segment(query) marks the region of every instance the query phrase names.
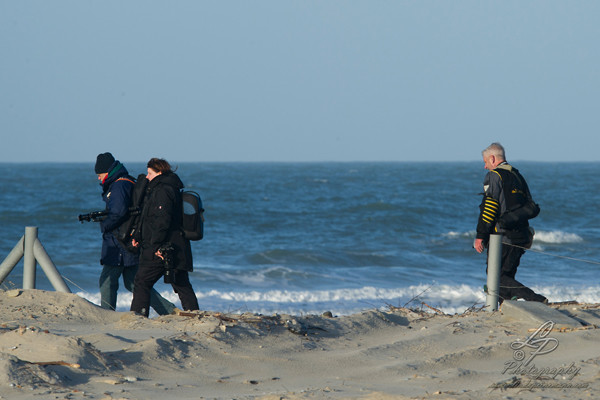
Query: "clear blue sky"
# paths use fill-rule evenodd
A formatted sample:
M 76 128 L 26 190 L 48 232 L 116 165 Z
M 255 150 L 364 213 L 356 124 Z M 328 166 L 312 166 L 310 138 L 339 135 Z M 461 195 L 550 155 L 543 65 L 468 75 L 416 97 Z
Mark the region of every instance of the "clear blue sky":
M 154 155 L 174 161 L 430 161 L 480 160 L 480 151 L 494 140 L 506 145 L 509 160 L 536 160 L 547 161 L 598 160 L 600 105 L 600 1 L 178 1 L 0 0 L 0 161 L 94 161 L 98 152 L 111 151 L 122 161 L 145 161 Z

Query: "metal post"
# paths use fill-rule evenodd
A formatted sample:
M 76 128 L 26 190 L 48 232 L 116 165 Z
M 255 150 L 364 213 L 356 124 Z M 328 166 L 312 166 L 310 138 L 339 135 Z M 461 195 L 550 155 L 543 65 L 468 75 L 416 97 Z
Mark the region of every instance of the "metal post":
M 500 281 L 501 262 L 502 244 L 502 235 L 498 234 L 491 234 L 488 249 L 487 285 L 487 291 L 486 306 L 488 311 L 498 311 L 498 305 Z
M 24 235 L 22 237 L 2 263 L 0 265 L 0 284 L 2 284 L 6 278 L 23 257 L 24 253 Z
M 34 244 L 37 238 L 38 231 L 38 227 L 25 227 L 24 252 L 24 260 L 23 283 L 23 289 L 35 289 L 36 281 L 36 262 L 34 254 Z
M 41 243 L 39 239 L 36 239 L 34 246 L 34 254 L 37 261 L 46 275 L 48 279 L 56 291 L 67 293 L 72 293 L 68 287 L 49 256 Z

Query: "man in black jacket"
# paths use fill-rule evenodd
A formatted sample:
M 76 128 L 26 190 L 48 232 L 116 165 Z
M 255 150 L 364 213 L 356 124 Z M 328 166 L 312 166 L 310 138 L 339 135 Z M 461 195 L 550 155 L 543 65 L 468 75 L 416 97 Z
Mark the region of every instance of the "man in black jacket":
M 482 152 L 485 169 L 489 170 L 484 179 L 484 196 L 480 208 L 480 214 L 478 220 L 476 238 L 473 245 L 476 251 L 482 253 L 488 242 L 491 233 L 503 234 L 503 241 L 501 257 L 501 269 L 499 301 L 515 299 L 524 299 L 529 301 L 548 302 L 545 297 L 536 293 L 515 279 L 521 256 L 525 253 L 525 249 L 530 247 L 533 240 L 533 233 L 526 219 L 520 221 L 509 228 L 500 226 L 499 220 L 506 212 L 524 205 L 531 197 L 527 183 L 518 170 L 506 162 L 504 147 L 498 143 L 493 143 Z
M 138 255 L 127 251 L 115 236 L 114 232 L 124 223 L 128 216 L 129 208 L 131 204 L 131 196 L 135 181 L 129 174 L 124 165 L 115 159 L 112 154 L 107 152 L 98 155 L 95 166 L 95 170 L 102 188 L 102 198 L 106 204 L 107 216 L 100 224 L 103 237 L 101 258 L 100 262 L 103 267 L 99 281 L 102 308 L 115 310 L 120 276 L 123 276 L 123 282 L 126 289 L 133 293 L 134 285 L 134 279 L 138 269 Z M 176 306 L 164 298 L 154 290 L 151 294 L 151 305 L 159 315 L 171 314 Z

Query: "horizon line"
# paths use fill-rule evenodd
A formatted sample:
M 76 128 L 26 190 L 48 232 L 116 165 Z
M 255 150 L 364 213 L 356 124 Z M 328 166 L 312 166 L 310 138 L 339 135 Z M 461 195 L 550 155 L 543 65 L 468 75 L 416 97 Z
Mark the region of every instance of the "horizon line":
M 462 163 L 483 162 L 474 158 L 473 160 L 267 160 L 263 161 L 255 160 L 228 160 L 224 161 L 214 160 L 209 161 L 169 160 L 169 162 L 176 163 L 212 163 L 216 164 L 235 163 L 241 164 L 244 163 L 249 163 L 300 164 L 335 163 L 427 163 Z M 96 160 L 80 161 L 75 160 L 71 161 L 44 160 L 40 161 L 0 161 L 0 164 L 93 164 Z M 532 160 L 518 159 L 513 162 L 559 163 L 589 163 L 600 162 L 600 160 L 555 160 L 551 161 L 543 160 Z M 118 160 L 123 163 L 145 163 L 148 161 L 130 160 Z M 514 161 L 508 160 L 509 164 Z

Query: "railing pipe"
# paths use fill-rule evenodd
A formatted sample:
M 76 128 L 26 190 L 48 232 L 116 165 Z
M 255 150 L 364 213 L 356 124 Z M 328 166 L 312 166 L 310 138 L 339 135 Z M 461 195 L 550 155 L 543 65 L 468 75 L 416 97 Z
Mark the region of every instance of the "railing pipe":
M 24 252 L 24 260 L 23 283 L 23 289 L 35 289 L 36 283 L 36 261 L 34 253 L 34 244 L 37 239 L 38 231 L 38 227 L 25 227 Z
M 489 311 L 497 311 L 498 309 L 499 292 L 500 284 L 501 259 L 502 247 L 502 235 L 498 234 L 491 234 L 488 247 L 487 285 L 486 309 Z
M 35 258 L 40 265 L 45 274 L 55 290 L 60 292 L 71 293 L 70 289 L 68 287 L 62 277 L 41 243 L 39 239 L 35 240 L 33 252 L 34 251 Z
M 2 284 L 6 278 L 23 257 L 24 255 L 24 235 L 21 238 L 8 255 L 0 265 L 0 284 Z

